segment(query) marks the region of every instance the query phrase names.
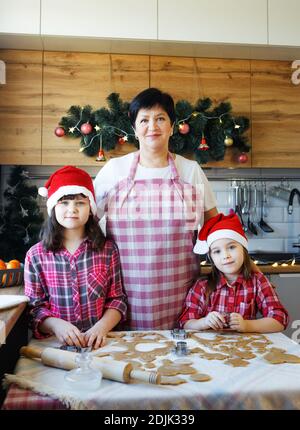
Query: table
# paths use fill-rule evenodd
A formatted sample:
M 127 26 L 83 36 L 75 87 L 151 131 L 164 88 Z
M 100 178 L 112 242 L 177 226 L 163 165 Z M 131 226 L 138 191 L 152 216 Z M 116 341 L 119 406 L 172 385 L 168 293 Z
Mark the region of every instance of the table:
M 18 305 L 4 310 L 0 310 L 0 320 L 4 325 L 5 344 L 0 345 L 0 379 L 2 380 L 4 373 L 13 371 L 19 356 L 18 352 L 21 346 L 27 344 L 28 340 L 28 321 L 26 309 L 27 303 L 22 303 Z M 0 288 L 0 294 L 23 295 L 24 293 L 24 286 L 16 286 L 14 287 Z M 5 396 L 6 395 L 0 384 L 0 406 Z
M 257 357 L 250 359 L 247 367 L 233 367 L 220 360 L 203 358 L 199 353 L 190 354 L 186 357 L 193 362 L 193 367 L 202 373 L 210 375 L 212 379 L 206 382 L 193 382 L 189 376 L 184 376 L 187 382 L 177 386 L 167 385 L 161 386 L 139 383 L 133 383 L 127 384 L 104 379 L 99 390 L 86 403 L 85 407 L 89 409 L 108 410 L 214 410 L 260 409 L 269 410 L 300 409 L 300 363 L 296 364 L 287 363 L 281 364 L 272 364 L 266 361 L 264 357 L 265 353 L 257 353 Z M 45 396 L 41 396 L 12 385 L 8 393 L 2 409 L 61 409 L 66 407 L 62 402 Z M 274 347 L 284 349 L 290 354 L 294 354 L 300 357 L 300 346 L 281 333 L 265 334 L 266 341 L 273 342 L 267 346 L 268 350 Z M 242 335 L 230 332 L 224 332 L 216 335 L 222 337 L 225 341 L 219 341 L 218 346 L 230 343 L 230 339 L 241 339 Z M 195 334 L 205 340 L 213 340 L 216 336 L 215 332 L 200 332 Z M 47 372 L 55 378 L 62 378 L 64 370 L 47 368 Z M 154 362 L 159 364 L 162 360 L 169 359 L 173 361 L 179 358 L 174 353 L 170 352 Z M 40 341 L 32 340 L 33 344 L 52 346 L 56 344 L 54 339 Z M 190 350 L 200 345 L 194 338 L 187 338 L 187 343 Z M 171 340 L 171 331 L 159 331 L 150 333 L 161 334 Z M 253 341 L 257 346 L 260 342 L 260 337 L 253 334 Z M 21 360 L 30 360 L 22 358 L 19 362 L 15 373 L 22 372 L 20 365 Z M 201 345 L 202 349 L 209 353 L 210 348 Z

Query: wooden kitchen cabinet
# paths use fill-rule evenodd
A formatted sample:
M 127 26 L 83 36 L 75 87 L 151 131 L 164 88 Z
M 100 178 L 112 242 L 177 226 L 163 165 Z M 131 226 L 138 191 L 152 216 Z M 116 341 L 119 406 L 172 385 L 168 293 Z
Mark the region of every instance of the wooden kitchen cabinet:
M 222 0 L 180 0 L 175 2 L 172 0 L 158 0 L 158 40 L 223 43 L 248 44 L 268 44 L 267 23 L 267 0 L 228 0 L 225 2 Z
M 296 46 L 300 46 L 300 28 L 299 24 L 300 10 L 300 4 L 299 0 L 268 0 L 268 17 L 269 39 L 269 45 Z
M 157 0 L 152 0 L 143 1 L 137 0 L 86 0 L 82 2 L 70 0 L 42 0 L 41 13 L 41 35 L 47 35 L 108 38 L 133 39 L 157 39 Z
M 6 65 L 6 84 L 0 86 L 0 164 L 41 164 L 41 129 L 42 107 L 42 51 L 26 51 L 0 50 L 0 59 L 4 61 Z
M 90 105 L 95 109 L 107 105 L 106 98 L 111 92 L 117 92 L 123 100 L 130 100 L 140 91 L 149 86 L 149 56 L 129 56 L 125 55 L 55 52 L 44 52 L 43 110 L 42 165 L 60 165 L 71 164 L 85 166 L 98 166 L 103 164 L 96 161 L 96 156 L 90 158 L 79 152 L 80 146 L 80 138 L 74 139 L 67 137 L 59 138 L 55 136 L 54 131 L 62 116 L 66 115 L 70 105 Z M 132 144 L 117 145 L 115 150 L 106 153 L 106 158 L 123 155 L 136 149 Z
M 245 116 L 250 118 L 251 114 L 250 103 L 250 60 L 237 60 L 181 57 L 150 56 L 150 86 L 162 88 L 173 96 L 175 102 L 181 99 L 189 100 L 191 103 L 195 103 L 199 98 L 204 98 L 209 97 L 215 106 L 221 102 L 230 102 L 232 106 L 232 114 L 238 116 Z M 243 164 L 238 163 L 237 157 L 240 153 L 235 151 L 231 148 L 227 148 L 224 160 L 208 162 L 204 167 L 217 167 L 224 168 L 228 167 L 243 168 L 251 167 L 251 152 L 248 153 L 248 162 Z M 251 142 L 251 129 L 248 132 L 249 141 Z
M 0 0 L 0 33 L 20 34 L 31 35 L 40 35 L 40 0 L 8 0 Z
M 300 131 L 300 85 L 294 85 L 291 81 L 292 70 L 290 62 L 284 61 L 265 61 L 251 60 L 251 101 L 252 133 L 252 167 L 289 168 L 300 168 L 300 147 L 299 143 Z

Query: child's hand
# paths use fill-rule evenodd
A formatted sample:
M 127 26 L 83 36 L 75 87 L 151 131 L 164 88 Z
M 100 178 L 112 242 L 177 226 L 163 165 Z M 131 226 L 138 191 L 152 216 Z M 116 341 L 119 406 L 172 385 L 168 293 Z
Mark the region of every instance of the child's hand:
M 207 328 L 211 328 L 215 330 L 218 330 L 223 328 L 223 327 L 226 323 L 224 316 L 219 312 L 215 311 L 208 313 L 206 317 L 205 318 L 205 323 L 207 326 Z
M 51 328 L 54 334 L 58 339 L 61 342 L 71 346 L 85 347 L 86 343 L 84 337 L 84 335 L 80 332 L 78 328 L 69 322 L 58 318 L 52 318 L 51 324 Z
M 84 337 L 85 335 L 85 341 L 88 347 L 92 347 L 97 350 L 100 346 L 104 346 L 106 342 L 106 337 L 107 331 L 102 327 L 101 322 L 102 321 L 98 321 L 95 325 L 85 332 Z
M 247 321 L 244 320 L 241 314 L 237 313 L 231 313 L 229 322 L 230 328 L 239 332 L 246 332 L 247 330 Z

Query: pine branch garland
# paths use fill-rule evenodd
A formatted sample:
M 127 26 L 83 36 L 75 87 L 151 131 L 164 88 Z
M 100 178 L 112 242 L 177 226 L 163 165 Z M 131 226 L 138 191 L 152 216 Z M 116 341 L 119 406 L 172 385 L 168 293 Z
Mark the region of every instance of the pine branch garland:
M 243 116 L 233 117 L 231 103 L 223 102 L 213 108 L 211 98 L 198 99 L 194 106 L 188 100 L 180 100 L 175 104 L 176 120 L 173 134 L 170 139 L 169 146 L 170 151 L 180 154 L 194 153 L 195 158 L 201 165 L 213 160 L 218 161 L 224 159 L 226 148 L 224 141 L 227 137 L 232 139 L 232 146 L 236 148 L 241 152 L 249 152 L 251 147 L 245 134 L 250 124 L 249 119 Z M 108 151 L 115 149 L 120 142 L 120 138 L 124 138 L 131 144 L 139 147 L 128 117 L 129 103 L 123 102 L 118 93 L 111 93 L 107 98 L 107 107 L 101 107 L 94 111 L 90 105 L 82 107 L 78 106 L 71 106 L 67 112 L 67 116 L 62 117 L 59 124 L 64 130 L 66 135 L 75 138 L 80 138 L 80 151 L 89 156 L 95 156 L 101 148 Z M 81 126 L 88 123 L 93 128 L 87 135 L 81 131 Z

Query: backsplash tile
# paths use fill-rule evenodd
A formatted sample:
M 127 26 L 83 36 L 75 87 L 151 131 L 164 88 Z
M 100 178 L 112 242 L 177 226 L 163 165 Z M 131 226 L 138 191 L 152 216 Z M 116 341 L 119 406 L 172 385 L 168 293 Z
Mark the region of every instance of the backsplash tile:
M 234 195 L 230 178 L 252 180 L 251 185 L 256 181 L 258 188 L 262 182 L 258 179 L 266 177 L 272 178 L 272 181 L 266 181 L 267 191 L 267 208 L 265 220 L 275 231 L 272 233 L 265 233 L 257 226 L 258 236 L 247 233 L 249 241 L 249 247 L 250 251 L 267 251 L 300 252 L 300 248 L 293 248 L 293 243 L 300 241 L 300 207 L 297 195 L 294 199 L 293 212 L 290 216 L 287 210 L 288 202 L 271 196 L 269 193 L 270 187 L 283 184 L 285 186 L 289 185 L 290 189 L 297 188 L 300 190 L 300 169 L 243 169 L 239 170 L 223 169 L 204 169 L 217 199 L 219 212 L 228 214 L 230 209 L 234 207 Z M 26 166 L 25 168 L 29 171 L 30 175 L 39 178 L 31 180 L 32 184 L 38 186 L 43 186 L 46 180 L 59 166 Z M 10 170 L 10 166 L 1 166 L 1 183 L 0 204 L 3 204 L 3 193 Z M 94 177 L 97 173 L 99 169 L 96 167 L 84 167 L 84 169 Z M 290 176 L 299 178 L 299 180 L 282 181 L 282 178 L 287 178 Z M 41 198 L 39 198 L 40 205 L 45 213 L 45 201 Z M 244 215 L 244 220 L 246 223 L 249 215 Z M 260 219 L 261 213 L 259 209 L 257 221 Z

